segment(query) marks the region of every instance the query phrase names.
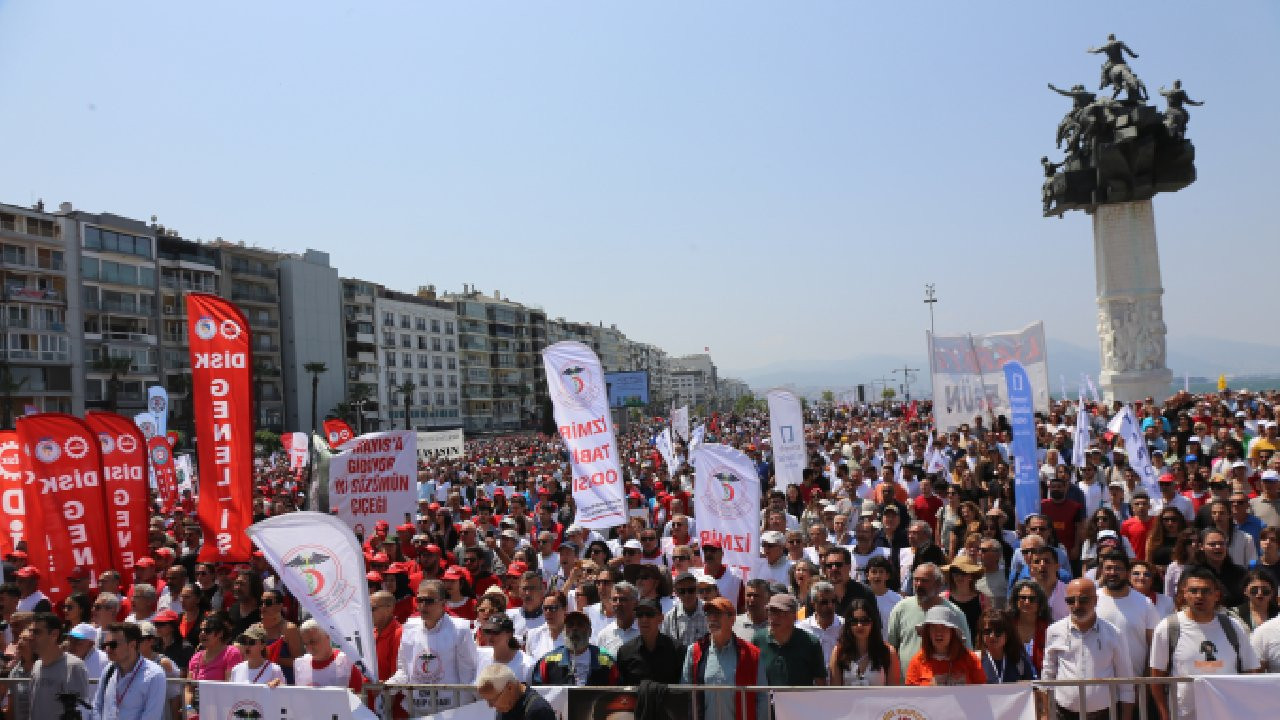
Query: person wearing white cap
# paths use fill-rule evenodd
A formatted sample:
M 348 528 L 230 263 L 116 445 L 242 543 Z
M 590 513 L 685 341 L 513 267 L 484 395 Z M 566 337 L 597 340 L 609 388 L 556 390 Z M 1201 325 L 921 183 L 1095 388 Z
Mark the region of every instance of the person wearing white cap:
M 82 660 L 89 677 L 98 678 L 109 661 L 105 653 L 96 647 L 98 638 L 98 629 L 87 623 L 81 623 L 72 628 L 69 634 L 69 649 L 71 653 Z
M 762 556 L 757 562 L 757 566 L 752 573 L 753 577 L 762 578 L 785 585 L 789 584 L 789 573 L 792 563 L 786 556 L 785 547 L 785 536 L 781 531 L 771 530 L 761 534 L 760 540 Z
M 1262 493 L 1250 501 L 1250 507 L 1252 514 L 1259 518 L 1265 526 L 1280 527 L 1280 472 L 1274 469 L 1268 469 L 1261 474 Z

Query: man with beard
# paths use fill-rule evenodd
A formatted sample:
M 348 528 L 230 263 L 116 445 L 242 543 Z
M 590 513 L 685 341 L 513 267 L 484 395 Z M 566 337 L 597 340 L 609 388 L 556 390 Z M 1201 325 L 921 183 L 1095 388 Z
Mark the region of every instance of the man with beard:
M 566 614 L 564 629 L 564 644 L 543 656 L 534 666 L 531 681 L 532 685 L 613 686 L 619 685 L 620 675 L 613 656 L 596 645 L 590 644 L 591 630 L 591 621 L 584 613 L 576 611 Z
M 1081 578 L 1070 582 L 1066 593 L 1071 614 L 1049 626 L 1046 632 L 1044 657 L 1041 680 L 1091 680 L 1101 678 L 1130 678 L 1135 674 L 1124 634 L 1096 614 L 1097 592 L 1092 580 Z M 1050 692 L 1059 718 L 1107 718 L 1111 704 L 1111 689 L 1105 685 L 1094 685 L 1084 692 L 1074 687 L 1059 687 Z M 1132 718 L 1135 696 L 1133 685 L 1118 685 L 1115 690 L 1120 706 L 1120 718 Z M 1050 693 L 1042 693 L 1046 703 Z
M 1102 585 L 1096 608 L 1097 615 L 1111 624 L 1125 637 L 1129 651 L 1133 671 L 1140 676 L 1145 675 L 1146 665 L 1152 634 L 1162 618 L 1149 599 L 1143 594 L 1132 589 L 1129 582 L 1131 562 L 1123 551 L 1110 551 L 1100 556 L 1099 580 Z
M 912 573 L 913 595 L 902 599 L 894 608 L 886 624 L 887 641 L 898 650 L 902 675 L 906 675 L 907 667 L 920 649 L 921 639 L 916 629 L 923 624 L 926 613 L 932 608 L 940 605 L 946 608 L 952 623 L 958 629 L 967 647 L 972 648 L 967 621 L 962 611 L 941 595 L 944 584 L 944 577 L 939 567 L 933 563 L 924 563 Z
M 470 629 L 465 625 L 456 623 L 445 613 L 445 589 L 442 580 L 424 580 L 418 588 L 416 598 L 421 624 L 406 626 L 403 630 L 396 663 L 397 671 L 386 684 L 460 684 L 474 679 L 478 662 L 476 645 Z M 409 714 L 415 717 L 426 716 L 454 706 L 455 693 L 442 693 L 434 697 L 426 691 L 411 691 L 409 695 Z M 457 702 L 464 704 L 470 701 L 468 693 L 462 693 Z

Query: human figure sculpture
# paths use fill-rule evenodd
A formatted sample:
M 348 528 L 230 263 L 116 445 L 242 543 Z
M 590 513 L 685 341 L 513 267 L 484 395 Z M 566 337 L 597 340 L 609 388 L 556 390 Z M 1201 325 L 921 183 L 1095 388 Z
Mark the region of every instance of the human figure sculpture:
M 1136 60 L 1139 56 L 1122 41 L 1117 40 L 1114 34 L 1109 34 L 1107 42 L 1098 47 L 1090 48 L 1086 52 L 1106 55 L 1107 60 L 1102 64 L 1100 90 L 1110 85 L 1113 87 L 1113 99 L 1117 98 L 1121 91 L 1127 91 L 1129 101 L 1141 100 L 1145 101 L 1147 97 L 1145 86 L 1130 69 L 1125 59 L 1125 53 Z
M 1053 203 L 1053 187 L 1054 177 L 1057 169 L 1061 167 L 1063 163 L 1052 163 L 1046 156 L 1042 156 L 1041 161 L 1045 176 L 1045 180 L 1042 186 L 1042 193 L 1043 211 L 1047 214 L 1050 210 Z
M 1189 112 L 1184 108 L 1184 104 L 1194 106 L 1201 106 L 1205 103 L 1192 100 L 1183 89 L 1180 80 L 1175 80 L 1171 91 L 1161 87 L 1158 92 L 1166 98 L 1167 104 L 1165 123 L 1171 136 L 1177 139 L 1184 139 L 1187 125 L 1189 121 Z
M 1064 90 L 1056 87 L 1052 83 L 1048 83 L 1048 88 L 1063 96 L 1072 98 L 1074 105 L 1059 124 L 1056 139 L 1058 148 L 1066 141 L 1069 150 L 1078 149 L 1079 144 L 1078 140 L 1083 136 L 1092 124 L 1092 116 L 1088 109 L 1096 98 L 1095 94 L 1087 91 L 1082 84 L 1076 84 L 1069 90 Z

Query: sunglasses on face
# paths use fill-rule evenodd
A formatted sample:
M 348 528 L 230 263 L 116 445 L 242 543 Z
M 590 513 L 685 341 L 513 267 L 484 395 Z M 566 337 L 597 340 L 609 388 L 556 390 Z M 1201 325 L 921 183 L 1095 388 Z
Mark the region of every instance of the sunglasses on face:
M 557 604 L 551 604 L 543 606 L 544 613 L 548 613 L 555 612 L 559 611 L 562 607 Z
M 1266 586 L 1253 586 L 1248 588 L 1247 593 L 1251 596 L 1259 597 L 1264 596 L 1268 596 L 1272 594 L 1272 592 L 1270 588 Z
M 985 636 L 1004 636 L 1004 631 L 999 628 L 984 628 L 981 633 Z
M 865 615 L 860 615 L 858 616 L 854 616 L 849 619 L 849 623 L 853 626 L 870 626 L 872 622 L 871 618 Z
M 1065 603 L 1069 605 L 1086 604 L 1092 603 L 1095 598 L 1088 596 L 1068 596 L 1064 598 Z
M 272 597 L 268 597 L 266 598 L 262 598 L 260 602 L 262 606 L 267 607 L 274 606 L 278 604 L 278 600 Z
M 645 610 L 636 612 L 636 618 L 655 618 L 659 615 L 657 612 L 650 610 Z
M 1039 603 L 1039 597 L 1032 595 L 1017 595 L 1017 602 Z
M 426 596 L 417 596 L 416 599 L 417 604 L 424 605 L 432 605 L 439 602 L 441 598 Z

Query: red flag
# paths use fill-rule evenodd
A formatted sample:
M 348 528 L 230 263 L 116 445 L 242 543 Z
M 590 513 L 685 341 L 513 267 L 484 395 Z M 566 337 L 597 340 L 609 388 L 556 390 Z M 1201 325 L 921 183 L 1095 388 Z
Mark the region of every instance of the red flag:
M 148 475 L 146 471 L 146 442 L 141 431 L 131 419 L 114 413 L 93 411 L 86 413 L 85 424 L 98 435 L 102 463 L 103 491 L 107 506 L 107 520 L 115 569 L 120 571 L 126 584 L 132 583 L 133 570 L 137 560 L 149 555 L 149 518 Z
M 720 417 L 719 412 L 713 412 L 709 425 L 709 430 L 713 435 L 719 432 Z
M 328 419 L 323 422 L 323 426 L 329 446 L 336 450 L 340 448 L 354 437 L 354 433 L 348 424 L 343 419 Z
M 89 572 L 93 584 L 101 572 L 111 568 L 111 543 L 106 523 L 100 451 L 95 433 L 79 418 L 64 414 L 46 413 L 17 418 L 16 433 L 28 456 L 30 474 L 25 497 L 31 531 L 28 543 L 29 562 L 42 572 L 41 586 L 56 607 L 70 589 L 65 580 L 73 570 L 82 569 Z
M 196 421 L 201 482 L 198 515 L 205 541 L 199 554 L 199 561 L 226 562 L 248 562 L 251 558 L 252 546 L 244 531 L 252 522 L 253 434 L 250 329 L 242 313 L 231 303 L 217 296 L 201 293 L 189 293 L 186 297 L 192 376 L 193 409 Z
M 147 442 L 148 458 L 155 475 L 158 493 L 162 503 L 164 512 L 168 514 L 178 502 L 178 493 L 175 467 L 173 461 L 171 448 L 166 438 L 154 437 Z
M 166 433 L 166 437 L 169 447 L 171 448 L 175 446 L 179 439 L 179 433 L 175 430 L 168 430 Z
M 915 419 L 918 411 L 917 401 L 913 400 L 908 407 L 906 413 L 905 411 L 903 422 L 908 423 Z
M 19 542 L 26 538 L 26 515 L 23 489 L 27 462 L 15 431 L 5 430 L 0 432 L 0 522 L 3 522 L 3 531 L 0 535 L 0 551 L 7 554 L 15 550 Z

